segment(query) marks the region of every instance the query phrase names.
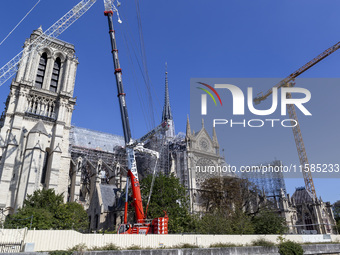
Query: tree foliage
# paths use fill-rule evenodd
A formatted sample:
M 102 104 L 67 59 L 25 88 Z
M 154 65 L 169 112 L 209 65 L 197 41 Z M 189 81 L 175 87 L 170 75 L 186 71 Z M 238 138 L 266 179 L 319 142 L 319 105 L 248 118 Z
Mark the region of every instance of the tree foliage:
M 340 220 L 340 200 L 336 201 L 333 205 L 333 211 L 335 220 L 338 221 Z
M 276 213 L 268 209 L 264 209 L 252 219 L 253 224 L 255 233 L 258 234 L 282 234 L 286 232 L 287 230 L 286 222 L 284 218 L 280 216 Z
M 244 211 L 249 214 L 258 212 L 259 208 L 259 204 L 256 200 L 259 192 L 256 186 L 252 183 L 247 180 L 233 177 L 214 177 L 204 181 L 201 186 L 201 192 L 202 203 L 205 208 L 206 212 L 213 212 L 219 210 L 219 211 L 224 210 L 223 211 L 231 213 L 238 210 Z
M 275 212 L 265 207 L 266 205 L 259 195 L 259 191 L 255 185 L 247 180 L 233 177 L 214 177 L 204 181 L 201 187 L 201 202 L 205 209 L 205 215 L 199 220 L 200 232 L 204 233 L 219 234 L 283 234 L 286 230 L 286 224 L 285 219 L 280 216 Z
M 179 179 L 172 174 L 168 176 L 161 174 L 156 175 L 149 207 L 147 213 L 148 218 L 164 217 L 165 211 L 169 217 L 169 221 L 168 225 L 169 233 L 175 233 L 192 232 L 195 227 L 195 221 L 189 212 L 189 202 L 185 187 L 181 185 Z M 144 207 L 145 209 L 147 203 L 152 181 L 152 175 L 149 175 L 141 181 L 141 190 Z
M 279 247 L 279 254 L 282 255 L 303 255 L 303 249 L 301 245 L 295 242 L 291 241 L 285 241 L 280 243 L 278 249 Z
M 339 234 L 340 232 L 340 200 L 336 201 L 333 205 L 333 210 L 334 216 L 336 223 L 336 228 Z
M 151 200 L 148 210 L 148 218 L 164 217 L 164 211 L 166 211 L 169 217 L 169 233 L 174 233 L 193 232 L 203 234 L 282 234 L 286 229 L 285 220 L 274 212 L 267 209 L 260 209 L 265 207 L 258 202 L 258 190 L 253 184 L 246 180 L 237 178 L 212 178 L 205 181 L 201 187 L 201 202 L 206 211 L 201 215 L 191 215 L 189 212 L 189 203 L 187 193 L 185 187 L 180 184 L 179 179 L 173 175 L 167 176 L 163 174 L 159 174 L 155 179 Z M 141 189 L 144 206 L 145 209 L 152 181 L 152 174 L 141 180 Z
M 212 213 L 206 213 L 199 219 L 198 219 L 196 232 L 202 234 L 254 234 L 254 229 L 251 220 L 251 218 L 242 212 L 235 212 L 231 215 L 227 215 L 222 211 L 217 211 Z
M 52 188 L 47 190 L 37 190 L 32 195 L 28 195 L 22 208 L 19 208 L 15 214 L 9 215 L 6 219 L 5 224 L 6 228 L 21 227 L 35 228 L 40 230 L 51 229 L 74 229 L 80 231 L 86 230 L 88 226 L 88 220 L 87 213 L 80 204 L 74 202 L 63 204 L 63 194 L 56 194 Z

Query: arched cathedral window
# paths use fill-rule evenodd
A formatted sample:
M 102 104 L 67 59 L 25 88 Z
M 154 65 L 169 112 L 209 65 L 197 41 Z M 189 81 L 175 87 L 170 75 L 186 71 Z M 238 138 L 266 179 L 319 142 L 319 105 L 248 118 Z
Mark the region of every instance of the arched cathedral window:
M 47 54 L 45 53 L 43 53 L 40 58 L 37 74 L 35 83 L 35 87 L 40 88 L 42 88 L 44 78 L 46 70 L 47 58 Z
M 51 81 L 50 86 L 50 91 L 55 92 L 57 92 L 57 90 L 59 79 L 60 73 L 61 61 L 59 57 L 55 60 L 53 68 Z
M 312 230 L 314 229 L 312 219 L 310 215 L 311 214 L 305 213 L 305 221 L 306 229 L 308 230 Z

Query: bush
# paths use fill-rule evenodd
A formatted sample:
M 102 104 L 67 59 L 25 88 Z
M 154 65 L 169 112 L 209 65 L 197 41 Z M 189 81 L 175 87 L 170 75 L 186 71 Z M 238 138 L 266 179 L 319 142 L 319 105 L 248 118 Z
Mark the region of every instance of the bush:
M 140 250 L 144 249 L 140 246 L 136 245 L 132 245 L 127 248 L 125 249 L 128 250 Z
M 301 245 L 295 242 L 289 241 L 285 241 L 280 243 L 278 249 L 279 247 L 279 254 L 282 255 L 303 255 L 303 249 Z
M 68 250 L 70 252 L 76 251 L 81 252 L 86 251 L 88 249 L 85 243 L 80 243 L 76 245 Z
M 227 247 L 225 248 L 230 247 L 239 247 L 243 245 L 238 245 L 230 243 L 223 243 L 219 242 L 221 243 L 215 243 L 210 245 L 209 247 L 212 248 L 223 248 Z
M 287 228 L 286 223 L 284 218 L 280 216 L 276 213 L 270 210 L 266 209 L 264 210 L 263 210 L 257 215 L 252 219 L 253 225 L 255 230 L 255 234 L 282 234 L 286 232 Z
M 265 238 L 259 238 L 261 239 L 254 240 L 252 243 L 253 246 L 271 247 L 273 247 L 276 245 L 272 242 L 264 239 Z
M 70 251 L 50 251 L 49 254 L 52 255 L 70 255 L 74 252 Z
M 108 251 L 119 250 L 119 247 L 112 243 L 108 244 L 105 244 L 107 245 L 101 247 L 95 246 L 90 249 L 92 251 Z
M 172 247 L 174 249 L 179 249 L 192 248 L 190 249 L 195 248 L 199 248 L 199 246 L 192 244 L 186 243 L 182 243 L 184 244 L 180 244 Z

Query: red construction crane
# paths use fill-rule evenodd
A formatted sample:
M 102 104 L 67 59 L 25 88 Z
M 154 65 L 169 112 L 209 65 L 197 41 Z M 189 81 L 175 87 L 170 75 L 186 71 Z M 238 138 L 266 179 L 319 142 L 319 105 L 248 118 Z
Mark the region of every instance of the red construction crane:
M 139 143 L 153 135 L 156 131 L 167 128 L 167 123 L 163 123 L 137 141 L 137 143 L 132 141 L 128 115 L 122 79 L 122 70 L 120 66 L 112 17 L 114 12 L 118 12 L 114 4 L 114 0 L 104 0 L 105 9 L 104 13 L 108 18 L 109 30 L 115 73 L 121 117 L 123 128 L 128 165 L 128 178 L 131 182 L 133 202 L 137 222 L 133 224 L 127 223 L 127 205 L 128 201 L 127 197 L 128 191 L 128 179 L 126 183 L 126 196 L 124 220 L 124 224 L 121 224 L 118 230 L 118 234 L 148 234 L 152 233 L 157 234 L 168 234 L 167 227 L 168 219 L 167 215 L 152 220 L 147 220 L 143 208 L 140 187 L 136 163 L 134 150 L 140 151 L 153 154 L 158 157 L 158 153 L 144 148 Z M 118 15 L 118 22 L 121 22 Z
M 310 192 L 316 200 L 317 196 L 315 190 L 314 184 L 311 173 L 309 169 L 309 165 L 307 156 L 299 124 L 295 126 L 293 123 L 293 132 L 296 145 L 303 174 L 306 190 Z M 340 41 L 334 45 L 326 50 L 297 70 L 281 81 L 276 85 L 273 88 L 279 88 L 287 86 L 294 86 L 293 80 L 304 72 L 340 48 Z M 295 105 L 289 104 L 288 103 L 287 108 L 290 119 L 296 120 L 296 123 L 298 123 L 295 109 Z M 259 96 L 254 99 L 255 104 L 258 104 L 272 94 L 272 88 L 263 95 Z M 292 95 L 288 92 L 287 96 L 289 99 Z

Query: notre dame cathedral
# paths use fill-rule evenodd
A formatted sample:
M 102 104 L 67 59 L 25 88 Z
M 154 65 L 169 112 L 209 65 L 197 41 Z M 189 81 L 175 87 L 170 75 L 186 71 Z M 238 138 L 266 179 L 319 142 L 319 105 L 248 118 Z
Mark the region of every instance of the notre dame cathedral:
M 14 212 L 23 205 L 24 199 L 36 190 L 53 188 L 58 193 L 63 193 L 65 201 L 76 201 L 82 204 L 88 210 L 91 223 L 90 229 L 100 229 L 109 224 L 111 228 L 120 223 L 122 214 L 121 202 L 121 195 L 124 191 L 126 180 L 125 175 L 126 163 L 123 137 L 82 128 L 71 125 L 72 114 L 76 100 L 73 96 L 76 72 L 78 63 L 73 45 L 57 39 L 47 39 L 48 43 L 37 51 L 30 51 L 30 43 L 43 33 L 40 27 L 32 33 L 25 43 L 23 51 L 28 53 L 21 63 L 16 76 L 11 83 L 10 92 L 5 104 L 5 108 L 0 120 L 0 208 L 8 208 L 10 212 Z M 168 173 L 172 172 L 176 174 L 187 188 L 191 198 L 192 210 L 195 211 L 195 190 L 198 184 L 195 180 L 200 178 L 189 171 L 205 154 L 207 159 L 217 164 L 223 161 L 219 154 L 217 138 L 215 132 L 212 140 L 204 128 L 196 134 L 175 135 L 174 121 L 171 112 L 167 78 L 166 76 L 165 99 L 162 121 L 168 120 L 169 128 L 163 135 L 163 143 L 159 146 L 163 151 L 159 165 L 159 170 Z M 143 155 L 137 156 L 143 170 Z M 149 141 L 149 145 L 154 147 L 153 141 Z M 190 126 L 188 121 L 188 131 Z
M 74 201 L 82 204 L 88 213 L 90 223 L 89 230 L 93 231 L 109 229 L 113 231 L 123 220 L 124 189 L 126 184 L 126 160 L 123 137 L 91 130 L 70 125 L 76 100 L 73 95 L 78 60 L 75 56 L 75 49 L 73 45 L 57 39 L 45 39 L 48 43 L 37 50 L 30 51 L 31 43 L 44 32 L 39 28 L 33 32 L 24 45 L 24 57 L 10 86 L 10 93 L 6 101 L 4 111 L 0 119 L 0 209 L 6 209 L 11 214 L 23 205 L 24 199 L 38 189 L 52 189 L 64 195 L 64 201 Z M 157 171 L 167 174 L 174 173 L 180 180 L 187 190 L 190 201 L 190 209 L 193 214 L 201 211 L 199 191 L 201 182 L 213 176 L 205 171 L 197 171 L 197 168 L 208 166 L 222 166 L 227 164 L 221 155 L 217 135 L 214 129 L 211 137 L 202 123 L 201 130 L 195 132 L 191 130 L 189 117 L 185 134 L 175 134 L 175 127 L 170 105 L 167 74 L 166 72 L 165 87 L 165 100 L 161 122 L 168 121 L 169 129 L 146 143 L 147 147 L 161 152 Z M 330 204 L 310 199 L 303 190 L 297 190 L 295 196 L 286 198 L 284 194 L 278 200 L 277 206 L 283 217 L 293 224 L 299 224 L 299 228 L 291 227 L 292 234 L 305 230 L 314 230 L 318 233 L 331 233 L 332 229 L 326 226 L 334 225 Z M 150 160 L 144 156 L 137 153 L 137 163 L 141 176 L 145 175 L 150 167 Z

